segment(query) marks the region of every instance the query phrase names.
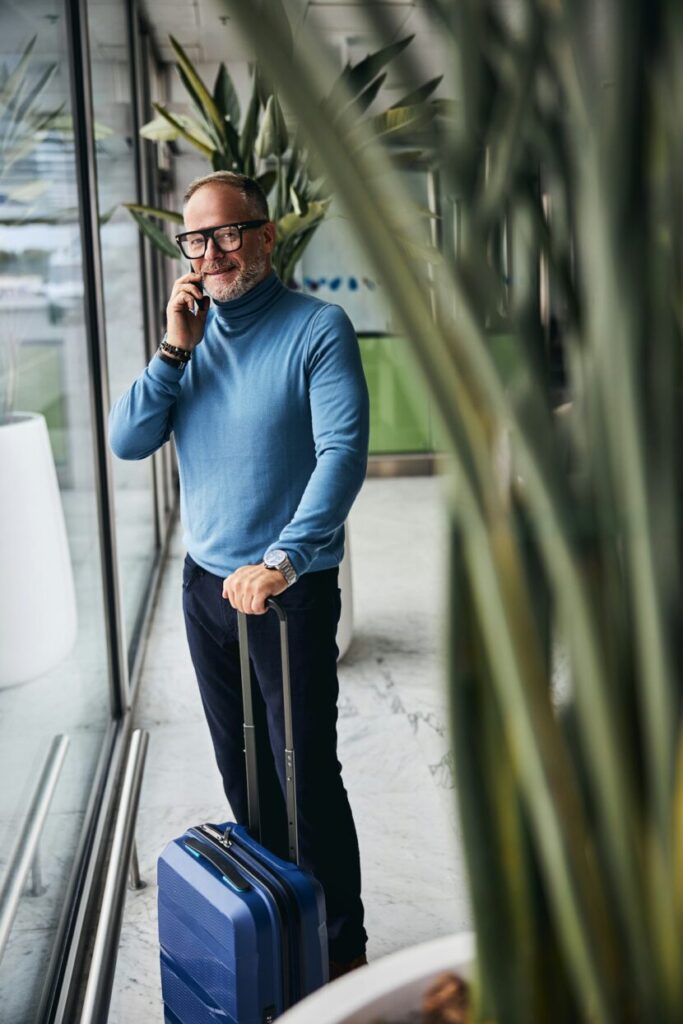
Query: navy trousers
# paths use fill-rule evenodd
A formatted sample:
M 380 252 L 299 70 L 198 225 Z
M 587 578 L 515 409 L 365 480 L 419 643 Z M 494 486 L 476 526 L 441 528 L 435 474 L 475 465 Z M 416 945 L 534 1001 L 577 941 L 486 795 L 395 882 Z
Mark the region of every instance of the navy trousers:
M 303 575 L 277 598 L 287 613 L 297 780 L 298 824 L 301 863 L 315 875 L 325 891 L 330 958 L 344 963 L 365 951 L 359 853 L 356 831 L 337 756 L 337 703 L 338 695 L 336 630 L 341 608 L 337 567 Z M 248 824 L 243 734 L 243 715 L 236 612 L 222 594 L 223 580 L 198 566 L 187 554 L 183 571 L 183 607 L 190 651 L 225 792 L 237 823 Z M 257 748 L 263 844 L 280 856 L 288 858 L 284 758 L 284 730 L 279 623 L 273 610 L 263 615 L 247 616 Z

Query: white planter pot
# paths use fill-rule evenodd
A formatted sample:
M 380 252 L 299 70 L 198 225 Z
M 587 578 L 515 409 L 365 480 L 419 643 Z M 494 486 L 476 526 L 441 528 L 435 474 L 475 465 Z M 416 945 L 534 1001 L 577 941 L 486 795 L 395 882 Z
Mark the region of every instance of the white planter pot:
M 344 554 L 339 566 L 338 585 L 341 591 L 341 613 L 339 622 L 337 627 L 336 642 L 339 650 L 338 661 L 342 660 L 350 645 L 353 634 L 353 603 L 351 557 L 349 525 L 347 520 L 345 524 L 345 535 Z
M 437 977 L 445 971 L 454 971 L 465 978 L 470 974 L 475 951 L 474 933 L 462 933 L 430 941 L 392 954 L 354 971 L 325 986 L 299 1003 L 278 1019 L 284 1024 L 374 1024 L 381 1019 L 394 1017 L 398 1019 L 421 1007 L 423 995 Z
M 77 618 L 75 595 L 69 548 L 58 484 L 46 423 L 43 415 L 17 412 L 0 425 L 0 479 L 2 486 L 0 507 L 0 688 L 27 681 L 51 669 L 70 651 L 76 640 Z

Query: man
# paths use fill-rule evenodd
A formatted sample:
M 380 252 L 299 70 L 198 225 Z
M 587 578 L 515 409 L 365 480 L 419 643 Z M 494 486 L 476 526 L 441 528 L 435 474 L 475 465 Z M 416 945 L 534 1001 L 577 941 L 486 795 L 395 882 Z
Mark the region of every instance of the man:
M 237 821 L 247 823 L 247 810 L 236 611 L 248 612 L 258 734 L 270 740 L 259 748 L 259 776 L 265 845 L 287 857 L 284 793 L 284 739 L 278 621 L 265 607 L 266 598 L 277 595 L 288 615 L 301 862 L 313 872 L 325 890 L 331 978 L 366 963 L 358 847 L 355 828 L 336 753 L 337 683 L 335 634 L 340 613 L 338 565 L 343 553 L 344 522 L 366 475 L 368 438 L 368 397 L 356 336 L 342 308 L 287 289 L 271 267 L 276 234 L 261 187 L 247 176 L 220 171 L 192 182 L 185 195 L 184 229 L 177 240 L 192 269 L 175 281 L 167 308 L 167 334 L 149 365 L 111 409 L 110 446 L 117 456 L 133 460 L 150 456 L 174 433 L 178 456 L 184 541 L 188 552 L 183 571 L 183 606 L 189 646 L 226 794 Z

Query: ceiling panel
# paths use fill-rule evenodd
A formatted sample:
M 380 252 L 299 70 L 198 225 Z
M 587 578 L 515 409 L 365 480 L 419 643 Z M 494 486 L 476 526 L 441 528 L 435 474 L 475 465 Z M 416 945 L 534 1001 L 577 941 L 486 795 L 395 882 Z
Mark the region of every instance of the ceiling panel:
M 184 47 L 190 47 L 193 60 L 211 62 L 223 60 L 227 62 L 242 61 L 248 59 L 249 50 L 241 37 L 234 21 L 227 12 L 227 5 L 219 0 L 142 0 L 142 10 L 155 38 L 162 61 L 174 62 L 174 53 L 168 41 L 169 34 L 175 36 Z
M 389 0 L 374 4 L 365 1 L 343 3 L 338 0 L 297 0 L 292 6 L 293 20 L 303 21 L 326 40 L 330 48 L 330 58 L 341 66 L 347 59 L 354 63 L 387 42 L 413 32 L 416 36 L 410 48 L 411 57 L 426 69 L 424 78 L 437 74 L 443 62 L 442 37 L 429 22 L 428 15 L 420 0 Z M 174 35 L 186 49 L 191 59 L 201 64 L 215 64 L 222 60 L 231 65 L 243 64 L 253 56 L 222 0 L 142 0 L 142 7 L 154 36 L 163 62 L 173 63 L 175 58 L 168 40 L 170 34 Z M 405 75 L 398 60 L 388 70 L 386 89 L 398 91 L 405 85 Z M 373 14 L 390 27 L 381 38 L 373 24 Z

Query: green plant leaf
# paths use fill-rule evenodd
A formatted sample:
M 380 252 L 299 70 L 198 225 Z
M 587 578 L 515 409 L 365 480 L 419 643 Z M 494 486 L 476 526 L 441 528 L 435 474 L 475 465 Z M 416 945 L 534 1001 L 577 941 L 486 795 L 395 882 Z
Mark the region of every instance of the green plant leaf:
M 100 225 L 104 225 L 108 224 L 114 215 L 120 204 L 115 204 L 106 211 L 98 215 L 98 220 Z
M 454 120 L 461 116 L 462 112 L 462 105 L 456 100 L 441 98 L 437 98 L 429 102 L 429 107 L 433 114 Z
M 242 172 L 242 159 L 240 153 L 240 138 L 237 129 L 230 121 L 226 121 L 224 126 L 228 152 L 230 160 L 230 168 L 238 172 Z
M 31 108 L 48 85 L 56 70 L 57 64 L 52 64 L 46 68 L 35 84 L 29 89 L 27 94 L 20 103 L 17 103 L 4 136 L 4 145 L 10 144 L 20 130 L 23 124 L 25 127 L 33 112 Z
M 277 170 L 269 170 L 257 177 L 257 181 L 265 193 L 267 198 L 277 180 Z
M 180 128 L 170 122 L 166 117 L 161 116 L 149 122 L 140 129 L 140 134 L 145 138 L 153 142 L 164 141 L 172 141 L 182 136 Z M 171 116 L 181 127 L 209 149 L 213 148 L 214 142 L 206 133 L 204 128 L 198 121 L 184 114 L 175 113 Z
M 31 54 L 37 40 L 37 35 L 34 35 L 25 48 L 18 63 L 11 74 L 7 78 L 0 91 L 0 107 L 8 106 L 12 99 L 21 90 Z
M 205 116 L 212 125 L 220 139 L 225 139 L 225 123 L 215 102 L 209 91 L 182 47 L 173 36 L 169 36 L 170 41 L 176 55 L 179 69 L 182 70 L 186 87 L 196 105 L 203 111 Z
M 231 77 L 225 64 L 221 61 L 214 86 L 214 100 L 224 120 L 228 118 L 235 129 L 239 127 L 241 113 L 239 99 Z
M 67 137 L 72 138 L 74 133 L 73 120 L 72 114 L 66 113 L 55 117 L 50 124 L 50 129 L 62 133 Z M 112 136 L 115 132 L 107 125 L 96 121 L 94 125 L 94 132 L 95 140 L 99 142 Z
M 391 148 L 388 153 L 390 159 L 396 168 L 415 169 L 424 162 L 425 154 L 423 150 L 411 149 L 399 150 L 401 149 Z
M 378 94 L 382 85 L 386 79 L 386 72 L 377 76 L 373 82 L 364 90 L 341 112 L 340 120 L 352 110 L 357 116 L 364 113 L 372 103 Z
M 277 31 L 278 43 L 281 47 L 284 54 L 290 59 L 293 57 L 293 39 L 292 32 L 288 16 L 285 8 L 281 0 L 252 0 L 257 7 L 261 4 L 266 5 L 268 9 L 268 15 Z
M 253 152 L 255 140 L 258 132 L 259 119 L 261 104 L 255 75 L 250 102 L 242 129 L 239 150 L 245 173 L 253 174 L 255 169 Z
M 51 184 L 46 180 L 38 179 L 26 182 L 8 189 L 7 194 L 14 202 L 23 203 L 32 202 L 46 191 Z
M 323 219 L 329 206 L 330 200 L 308 203 L 308 209 L 305 215 L 301 216 L 294 212 L 286 214 L 277 221 L 277 231 L 278 237 L 284 240 L 290 236 L 309 228 Z
M 44 133 L 40 133 L 27 138 L 15 144 L 2 153 L 2 161 L 0 164 L 0 177 L 4 177 L 13 165 L 30 154 L 42 140 L 44 137 Z
M 261 159 L 274 155 L 281 155 L 286 151 L 288 144 L 288 133 L 283 114 L 276 96 L 272 93 L 268 100 L 254 148 L 255 155 Z
M 177 212 L 135 203 L 123 203 L 122 205 L 130 211 L 170 222 L 179 225 L 184 226 L 183 215 Z
M 422 262 L 426 262 L 435 266 L 444 266 L 444 258 L 441 252 L 434 247 L 427 244 L 421 244 L 406 236 L 397 235 L 397 241 L 401 244 L 409 258 Z
M 288 283 L 293 276 L 297 265 L 308 245 L 314 236 L 318 225 L 314 224 L 309 228 L 289 236 L 287 240 L 279 245 L 278 260 L 282 280 Z
M 439 75 L 409 93 L 401 99 L 392 105 L 390 109 L 418 105 L 424 102 L 438 86 L 443 79 L 443 75 Z
M 166 256 L 175 260 L 179 260 L 182 258 L 179 250 L 168 238 L 161 229 L 154 224 L 152 220 L 133 209 L 128 209 L 131 215 L 144 235 L 149 238 L 154 245 Z
M 173 125 L 167 118 L 159 116 L 145 124 L 140 130 L 140 135 L 144 138 L 154 142 L 165 141 L 173 141 L 182 136 L 181 135 L 180 129 Z M 182 115 L 174 115 L 177 121 L 181 120 Z
M 414 33 L 369 55 L 354 66 L 347 64 L 333 88 L 326 102 L 333 111 L 340 102 L 345 103 L 347 94 L 354 98 L 372 81 L 382 68 L 400 54 L 410 43 L 414 37 Z
M 290 186 L 289 193 L 294 211 L 299 217 L 305 217 L 308 211 L 308 204 L 305 199 L 301 197 L 293 186 Z
M 59 107 L 52 111 L 48 111 L 44 113 L 36 118 L 32 127 L 32 132 L 41 132 L 49 129 L 54 121 L 60 117 L 66 105 L 66 100 Z
M 184 126 L 176 117 L 168 112 L 159 104 L 155 102 L 153 105 L 162 118 L 177 130 L 179 136 L 183 138 L 196 148 L 206 157 L 211 158 L 216 150 L 207 145 L 203 141 L 188 130 Z
M 369 119 L 369 123 L 375 139 L 398 135 L 403 132 L 424 125 L 430 119 L 430 115 L 423 105 L 407 107 L 392 108 Z

